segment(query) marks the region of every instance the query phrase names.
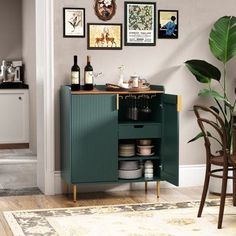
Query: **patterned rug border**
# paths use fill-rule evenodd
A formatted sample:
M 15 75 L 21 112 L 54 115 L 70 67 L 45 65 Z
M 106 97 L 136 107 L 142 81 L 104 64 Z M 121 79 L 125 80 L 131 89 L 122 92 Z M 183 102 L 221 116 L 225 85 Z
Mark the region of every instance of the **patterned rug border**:
M 52 216 L 56 217 L 63 216 L 72 216 L 77 214 L 82 215 L 105 214 L 108 210 L 113 212 L 110 213 L 123 212 L 141 211 L 150 210 L 148 211 L 157 210 L 177 209 L 182 208 L 194 208 L 199 206 L 200 200 L 192 200 L 194 201 L 172 202 L 163 202 L 145 203 L 127 204 L 107 205 L 93 206 L 71 207 L 58 208 L 38 209 L 21 210 L 13 211 L 3 211 L 3 214 L 6 220 L 14 235 L 21 236 L 25 236 L 24 227 L 27 228 L 27 225 L 21 224 L 19 223 L 20 217 L 17 218 L 17 213 L 21 215 L 22 214 L 24 219 L 27 221 L 27 214 L 28 216 L 28 220 L 32 220 L 33 217 L 37 225 L 38 224 L 43 224 L 49 228 L 51 235 L 57 235 L 53 227 L 49 223 L 46 218 Z M 207 199 L 205 205 L 206 207 L 210 207 L 219 206 L 220 200 L 218 199 Z M 227 198 L 225 206 L 232 204 L 232 198 Z
M 194 205 L 186 207 L 183 208 L 188 208 L 197 206 L 200 204 L 200 200 L 193 200 L 189 201 L 182 201 L 164 202 L 160 202 L 142 203 L 138 203 L 120 204 L 100 205 L 80 206 L 75 207 L 71 206 L 72 207 L 53 208 L 33 209 L 16 210 L 10 211 L 2 211 L 3 213 L 24 212 L 30 212 L 34 211 L 39 212 L 44 211 L 55 210 L 74 209 L 79 210 L 79 209 L 98 208 L 114 207 L 131 206 L 136 206 L 147 205 L 145 206 L 152 205 L 177 205 L 175 206 L 185 203 L 190 203 Z M 205 206 L 218 206 L 220 202 L 220 198 L 216 198 L 218 199 L 206 199 L 205 204 Z M 231 198 L 226 198 L 225 202 L 226 204 L 232 202 L 232 198 L 230 197 Z

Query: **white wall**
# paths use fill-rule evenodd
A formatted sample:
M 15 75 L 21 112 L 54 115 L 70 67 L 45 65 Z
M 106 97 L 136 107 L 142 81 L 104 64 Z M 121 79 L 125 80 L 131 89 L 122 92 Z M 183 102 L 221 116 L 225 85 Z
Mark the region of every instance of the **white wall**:
M 35 0 L 23 0 L 22 3 L 22 57 L 25 64 L 25 83 L 29 84 L 30 118 L 30 127 L 29 131 L 30 131 L 29 135 L 30 141 L 30 148 L 33 153 L 36 153 L 37 149 L 36 132 L 36 54 L 36 49 L 35 26 Z
M 175 40 L 157 39 L 157 45 L 154 47 L 128 47 L 124 46 L 122 51 L 98 50 L 87 50 L 87 38 L 63 38 L 63 20 L 62 7 L 81 7 L 86 8 L 86 22 L 95 23 L 103 23 L 96 16 L 93 9 L 94 1 L 82 0 L 63 0 L 59 1 L 55 1 L 54 13 L 55 29 L 55 98 L 56 102 L 55 106 L 56 128 L 56 169 L 59 169 L 59 151 L 60 147 L 59 138 L 59 90 L 61 85 L 69 84 L 69 74 L 73 55 L 77 54 L 79 57 L 79 64 L 82 70 L 85 65 L 87 55 L 91 55 L 94 70 L 98 72 L 103 72 L 103 77 L 100 81 L 96 81 L 97 84 L 102 84 L 116 82 L 118 78 L 118 66 L 124 63 L 126 78 L 134 72 L 146 78 L 153 84 L 165 85 L 166 93 L 178 94 L 183 96 L 183 109 L 180 115 L 180 164 L 199 164 L 204 163 L 204 150 L 201 142 L 197 142 L 187 145 L 187 141 L 199 132 L 193 113 L 190 110 L 195 103 L 206 103 L 203 99 L 197 98 L 197 94 L 200 87 L 200 84 L 194 80 L 184 66 L 184 61 L 190 59 L 197 58 L 211 61 L 213 63 L 220 65 L 211 54 L 208 47 L 208 35 L 213 23 L 220 17 L 224 15 L 236 15 L 236 6 L 234 0 L 220 1 L 222 0 L 179 0 L 169 1 L 161 0 L 157 1 L 157 9 L 166 9 L 179 10 L 179 39 Z M 124 0 L 117 0 L 117 13 L 109 23 L 124 23 Z M 235 78 L 236 68 L 232 66 L 235 61 L 231 63 L 232 69 L 230 69 L 229 77 Z
M 4 59 L 10 60 L 17 59 L 21 59 L 22 55 L 22 16 L 21 7 L 22 1 L 20 0 L 0 0 L 0 32 L 1 30 L 0 37 L 0 62 Z

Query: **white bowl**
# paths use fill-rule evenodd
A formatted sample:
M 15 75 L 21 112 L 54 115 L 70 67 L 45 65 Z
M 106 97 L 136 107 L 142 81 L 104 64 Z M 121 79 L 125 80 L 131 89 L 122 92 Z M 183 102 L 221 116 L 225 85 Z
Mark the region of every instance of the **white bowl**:
M 122 179 L 136 179 L 142 177 L 142 169 L 138 169 L 136 170 L 119 170 L 119 178 Z
M 122 152 L 119 152 L 119 156 L 124 157 L 131 157 L 135 155 L 135 152 L 126 153 Z
M 137 146 L 138 150 L 139 153 L 143 155 L 150 155 L 152 152 L 152 148 L 155 146 Z
M 147 173 L 145 173 L 144 176 L 145 178 L 152 179 L 153 178 L 153 174 Z
M 153 169 L 147 169 L 145 168 L 144 170 L 145 174 L 153 174 Z
M 152 140 L 146 139 L 142 139 L 144 140 L 138 140 L 138 142 L 139 144 L 144 146 L 145 145 L 151 145 Z
M 119 151 L 134 151 L 135 149 L 135 145 L 133 144 L 120 144 L 119 147 Z
M 137 145 L 138 148 L 143 149 L 150 149 L 154 147 L 154 145 L 144 145 L 146 146 Z
M 146 162 L 145 160 L 144 167 L 146 169 L 153 169 L 153 164 L 151 160 L 147 160 Z

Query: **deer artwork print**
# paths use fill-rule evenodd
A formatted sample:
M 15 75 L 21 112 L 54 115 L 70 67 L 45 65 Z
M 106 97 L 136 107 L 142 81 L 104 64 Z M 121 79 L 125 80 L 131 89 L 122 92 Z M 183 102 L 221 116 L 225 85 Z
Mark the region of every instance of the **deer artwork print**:
M 101 37 L 96 37 L 95 40 L 95 47 L 102 47 L 103 46 L 105 42 L 105 38 L 104 33 L 101 33 Z
M 106 46 L 109 47 L 109 46 L 112 47 L 116 47 L 115 37 L 114 39 L 114 37 L 110 37 L 109 28 L 106 28 L 105 26 L 104 31 L 106 43 Z

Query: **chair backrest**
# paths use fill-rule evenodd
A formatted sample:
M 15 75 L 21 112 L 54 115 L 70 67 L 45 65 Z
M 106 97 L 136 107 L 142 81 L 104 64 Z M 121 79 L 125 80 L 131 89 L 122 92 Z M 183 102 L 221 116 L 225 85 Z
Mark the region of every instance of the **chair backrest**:
M 211 157 L 220 156 L 215 153 L 214 155 L 212 152 L 212 142 L 214 141 L 218 143 L 221 147 L 219 151 L 220 155 L 224 156 L 224 163 L 228 163 L 229 154 L 229 150 L 227 144 L 227 135 L 224 121 L 222 119 L 218 114 L 211 109 L 207 107 L 199 105 L 195 105 L 194 108 L 195 116 L 196 114 L 198 124 L 202 132 L 204 138 L 206 150 L 207 158 L 209 161 Z M 211 116 L 211 119 L 207 118 Z

